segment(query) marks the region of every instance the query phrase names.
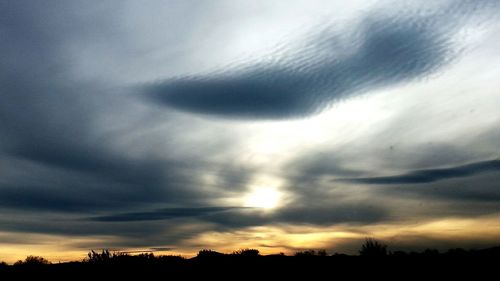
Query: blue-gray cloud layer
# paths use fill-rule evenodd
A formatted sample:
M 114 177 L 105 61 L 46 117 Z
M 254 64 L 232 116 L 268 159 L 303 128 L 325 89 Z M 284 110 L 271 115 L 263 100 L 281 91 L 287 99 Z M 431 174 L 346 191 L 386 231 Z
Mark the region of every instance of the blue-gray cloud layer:
M 419 11 L 406 11 L 391 16 L 377 13 L 371 14 L 339 34 L 327 28 L 320 31 L 312 30 L 310 35 L 304 39 L 303 49 L 270 63 L 260 63 L 240 69 L 229 68 L 208 75 L 174 78 L 148 86 L 144 92 L 156 102 L 190 112 L 226 116 L 233 118 L 268 119 L 294 118 L 309 115 L 322 110 L 336 100 L 417 79 L 421 79 L 437 71 L 454 59 L 460 51 L 452 42 L 453 36 L 467 17 L 486 3 L 475 3 L 457 1 L 432 14 L 420 16 Z

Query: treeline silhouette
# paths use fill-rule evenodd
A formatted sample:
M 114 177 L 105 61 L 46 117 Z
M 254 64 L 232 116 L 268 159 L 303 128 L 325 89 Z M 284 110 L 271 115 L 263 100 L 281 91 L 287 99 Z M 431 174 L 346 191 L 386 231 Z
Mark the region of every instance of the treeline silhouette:
M 435 249 L 429 249 L 419 252 L 389 251 L 387 245 L 370 237 L 361 247 L 358 255 L 335 254 L 330 255 L 324 250 L 309 250 L 297 252 L 293 255 L 277 254 L 263 255 L 256 249 L 241 249 L 227 254 L 204 248 L 193 259 L 172 255 L 155 255 L 151 253 L 142 253 L 134 255 L 122 252 L 100 251 L 91 250 L 84 260 L 62 263 L 52 263 L 42 257 L 30 256 L 11 265 L 0 261 L 0 280 L 7 280 L 3 277 L 16 278 L 34 277 L 41 278 L 79 278 L 84 276 L 126 278 L 152 276 L 170 277 L 230 279 L 265 278 L 269 277 L 282 278 L 294 278 L 298 276 L 354 276 L 372 277 L 377 276 L 403 278 L 419 276 L 428 277 L 426 274 L 436 277 L 464 276 L 468 275 L 476 279 L 482 274 L 489 274 L 500 266 L 500 246 L 478 250 L 466 250 L 459 248 L 441 252 Z

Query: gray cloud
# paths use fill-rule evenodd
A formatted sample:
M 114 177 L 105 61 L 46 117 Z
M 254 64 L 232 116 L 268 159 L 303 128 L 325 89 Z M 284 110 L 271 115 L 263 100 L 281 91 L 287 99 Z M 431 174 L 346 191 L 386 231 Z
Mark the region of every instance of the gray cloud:
M 267 213 L 255 208 L 231 207 L 213 207 L 191 208 L 167 208 L 144 212 L 126 213 L 111 215 L 100 216 L 89 218 L 91 221 L 114 222 L 124 222 L 166 220 L 189 218 L 197 218 L 209 222 L 217 223 L 219 228 L 235 228 L 264 225 L 269 225 L 278 223 L 287 224 L 298 224 L 329 225 L 343 223 L 366 223 L 375 222 L 388 219 L 386 211 L 380 207 L 374 206 L 368 206 L 360 204 L 344 204 L 340 205 L 310 207 L 302 206 L 290 206 Z
M 113 215 L 108 215 L 95 217 L 90 220 L 101 221 L 113 222 L 126 221 L 144 221 L 161 220 L 181 218 L 190 217 L 199 217 L 217 213 L 225 212 L 240 209 L 243 207 L 205 207 L 187 208 L 184 207 L 180 208 L 165 208 L 158 210 L 146 212 L 141 212 L 125 213 Z
M 468 16 L 468 10 L 473 11 L 470 5 L 480 7 L 481 3 L 473 4 L 458 1 L 446 8 L 456 13 L 438 12 L 432 15 L 423 16 L 405 11 L 393 16 L 381 15 L 373 13 L 352 28 L 344 30 L 343 38 L 326 29 L 320 32 L 316 31 L 306 39 L 305 49 L 292 54 L 273 64 L 261 63 L 241 69 L 230 68 L 203 76 L 189 76 L 169 79 L 146 87 L 145 92 L 155 102 L 190 112 L 226 116 L 233 118 L 270 119 L 291 118 L 305 116 L 320 111 L 334 101 L 380 88 L 422 78 L 437 71 L 456 57 L 459 52 L 451 40 L 461 20 L 456 18 L 457 10 L 463 12 L 463 19 Z M 345 34 L 350 34 L 346 43 Z
M 368 184 L 409 184 L 428 183 L 443 180 L 454 178 L 465 177 L 489 171 L 500 171 L 500 160 L 488 160 L 490 161 L 485 161 L 447 168 L 427 169 L 412 171 L 405 174 L 391 176 L 375 177 L 338 179 L 339 181 Z
M 173 132 L 167 130 L 143 140 L 140 144 L 127 145 L 119 144 L 130 140 L 130 136 L 164 121 L 161 116 L 128 124 L 133 117 L 134 102 L 125 95 L 116 95 L 117 88 L 101 81 L 83 81 L 74 70 L 71 48 L 77 40 L 101 40 L 102 35 L 111 29 L 109 25 L 99 26 L 95 23 L 106 23 L 109 18 L 102 18 L 104 12 L 109 12 L 113 5 L 106 4 L 89 10 L 80 10 L 80 4 L 57 1 L 50 1 L 44 4 L 0 3 L 0 33 L 3 39 L 0 45 L 0 136 L 0 176 L 0 205 L 1 209 L 79 213 L 90 213 L 106 210 L 118 211 L 138 207 L 145 204 L 182 204 L 188 201 L 194 204 L 209 200 L 211 195 L 199 193 L 197 189 L 202 183 L 198 176 L 194 176 L 195 171 L 205 166 L 200 158 L 188 160 L 192 156 L 172 157 L 166 153 L 151 155 L 134 155 L 134 151 L 149 147 L 153 138 L 171 139 Z
M 392 185 L 388 185 L 379 189 L 377 193 L 384 196 L 411 198 L 428 202 L 439 202 L 451 205 L 456 205 L 456 207 L 449 206 L 447 212 L 456 212 L 462 214 L 470 214 L 468 215 L 494 213 L 499 211 L 500 194 L 498 182 L 500 175 L 498 171 L 487 171 L 464 178 L 453 178 L 443 181 L 439 181 L 426 184 L 407 184 L 396 188 Z
M 151 211 L 124 213 L 96 216 L 85 219 L 89 221 L 104 222 L 129 222 L 152 221 L 162 220 L 163 221 L 174 220 L 186 223 L 186 219 L 196 219 L 217 224 L 218 228 L 230 229 L 250 226 L 269 225 L 278 223 L 285 224 L 298 224 L 329 225 L 343 223 L 369 223 L 389 219 L 387 211 L 380 207 L 364 203 L 364 202 L 353 203 L 331 204 L 327 206 L 322 205 L 312 206 L 301 205 L 293 203 L 282 208 L 277 209 L 270 213 L 255 208 L 245 207 L 196 207 L 188 208 L 184 207 L 156 209 Z

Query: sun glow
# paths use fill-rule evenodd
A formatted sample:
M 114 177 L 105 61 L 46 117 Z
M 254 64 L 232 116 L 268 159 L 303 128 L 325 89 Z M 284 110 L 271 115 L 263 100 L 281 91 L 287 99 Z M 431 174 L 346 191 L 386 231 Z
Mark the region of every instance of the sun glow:
M 252 190 L 244 199 L 244 207 L 250 207 L 266 209 L 271 209 L 276 208 L 279 204 L 281 200 L 282 196 L 281 192 L 275 188 L 267 187 L 261 187 Z

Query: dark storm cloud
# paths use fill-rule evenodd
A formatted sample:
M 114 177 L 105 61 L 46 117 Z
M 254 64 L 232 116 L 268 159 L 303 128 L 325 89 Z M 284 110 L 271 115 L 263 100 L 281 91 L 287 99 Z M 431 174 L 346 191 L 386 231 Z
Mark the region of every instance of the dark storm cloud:
M 270 225 L 278 223 L 291 224 L 331 225 L 341 223 L 364 223 L 375 222 L 388 219 L 387 213 L 384 209 L 377 206 L 371 206 L 359 204 L 342 204 L 344 205 L 320 206 L 313 207 L 307 206 L 295 206 L 291 205 L 275 210 L 271 213 L 263 212 L 257 208 L 239 207 L 211 207 L 189 208 L 167 208 L 144 212 L 124 213 L 87 218 L 91 221 L 108 222 L 123 222 L 146 221 L 166 220 L 192 218 L 197 218 L 207 222 L 212 222 L 217 223 L 220 228 L 235 228 L 264 225 Z
M 204 216 L 216 213 L 224 212 L 233 210 L 242 209 L 242 207 L 199 207 L 195 208 L 165 208 L 158 210 L 146 212 L 138 212 L 118 214 L 114 215 L 100 216 L 92 218 L 91 220 L 100 221 L 114 222 L 127 221 L 144 221 L 161 220 L 181 218 L 190 217 L 197 217 Z
M 103 200 L 90 195 L 87 195 L 82 198 L 79 190 L 71 194 L 69 194 L 58 189 L 54 190 L 43 186 L 2 186 L 0 190 L 0 205 L 4 208 L 10 208 L 34 211 L 35 210 L 46 210 L 68 212 L 80 212 L 91 209 L 99 209 L 103 207 L 109 207 L 109 201 Z
M 184 221 L 127 221 L 110 223 L 106 222 L 83 220 L 73 216 L 61 215 L 54 215 L 46 213 L 23 215 L 18 212 L 14 214 L 6 215 L 0 218 L 0 229 L 9 233 L 8 237 L 13 237 L 25 235 L 38 234 L 58 235 L 68 237 L 91 237 L 95 236 L 100 237 L 106 236 L 108 239 L 90 239 L 94 241 L 87 241 L 75 242 L 77 248 L 85 249 L 94 248 L 107 248 L 111 247 L 115 248 L 130 247 L 152 247 L 173 245 L 208 229 L 196 221 L 192 221 L 188 220 Z M 30 242 L 36 242 L 33 237 Z
M 291 184 L 307 184 L 318 180 L 322 180 L 323 177 L 354 177 L 363 175 L 365 171 L 352 168 L 347 165 L 351 159 L 338 151 L 331 151 L 327 149 L 320 148 L 313 151 L 306 151 L 308 153 L 300 154 L 287 164 L 284 170 L 287 170 L 287 177 L 290 181 Z
M 176 248 L 166 247 L 154 247 L 149 249 L 152 251 L 170 251 L 175 249 Z
M 329 225 L 343 223 L 371 223 L 390 220 L 387 210 L 381 206 L 373 206 L 365 202 L 361 203 L 341 204 L 338 206 L 329 206 L 326 204 L 321 204 L 324 206 L 314 207 L 291 207 L 286 209 L 278 215 L 279 221 L 291 223 L 311 224 L 324 225 Z
M 72 150 L 65 150 L 60 147 L 46 146 L 42 144 L 33 151 L 8 151 L 8 156 L 32 164 L 17 167 L 28 169 L 25 177 L 37 182 L 27 185 L 21 181 L 1 185 L 0 192 L 0 201 L 3 207 L 23 209 L 65 211 L 93 211 L 107 209 L 124 209 L 124 201 L 129 208 L 138 205 L 150 203 L 162 203 L 175 202 L 179 204 L 186 201 L 195 202 L 207 196 L 199 193 L 196 189 L 202 183 L 197 176 L 192 175 L 193 171 L 200 169 L 204 166 L 199 163 L 193 163 L 187 159 L 181 160 L 156 159 L 152 158 L 138 158 L 134 159 L 105 150 L 105 147 L 95 146 L 93 152 L 91 147 L 87 153 L 83 152 L 88 148 L 82 148 L 75 142 Z M 32 165 L 44 166 L 44 171 L 38 172 Z
M 463 178 L 453 178 L 442 181 L 433 182 L 425 184 L 407 184 L 396 188 L 392 185 L 382 186 L 378 189 L 377 193 L 383 196 L 400 197 L 420 199 L 426 202 L 442 202 L 448 204 L 469 204 L 462 208 L 449 208 L 449 211 L 455 211 L 473 214 L 476 213 L 491 213 L 500 211 L 500 190 L 499 186 L 500 174 L 499 170 L 490 170 Z
M 17 213 L 8 217 L 6 216 L 0 220 L 0 228 L 5 231 L 59 235 L 81 236 L 90 235 L 103 235 L 131 237 L 137 237 L 144 236 L 148 233 L 154 234 L 159 233 L 166 227 L 172 227 L 172 225 L 166 224 L 160 225 L 153 222 L 136 224 L 129 222 L 125 223 L 107 224 L 90 221 L 84 221 L 72 216 L 56 216 L 46 213 L 35 214 L 31 213 L 29 217 L 21 213 Z
M 113 17 L 101 17 L 114 5 L 102 4 L 82 14 L 79 4 L 62 1 L 49 1 L 42 4 L 32 3 L 28 4 L 14 1 L 0 3 L 0 57 L 0 160 L 2 181 L 0 185 L 0 207 L 21 210 L 39 210 L 63 212 L 91 212 L 107 209 L 116 209 L 131 208 L 141 204 L 174 202 L 181 204 L 187 200 L 192 202 L 207 196 L 199 194 L 195 189 L 201 182 L 191 173 L 202 166 L 200 159 L 193 161 L 187 156 L 182 159 L 172 159 L 162 155 L 145 157 L 131 156 L 128 150 L 134 148 L 116 145 L 131 133 L 136 133 L 145 127 L 154 125 L 153 121 L 136 127 L 123 123 L 108 123 L 108 127 L 101 125 L 102 121 L 112 118 L 127 120 L 128 114 L 124 109 L 130 107 L 130 100 L 116 94 L 111 86 L 98 81 L 82 81 L 72 68 L 73 58 L 69 51 L 75 40 L 99 41 L 112 28 L 107 21 L 112 21 Z M 145 139 L 141 144 L 147 147 L 148 143 Z
M 451 24 L 450 14 L 445 11 L 425 16 L 413 15 L 403 11 L 396 16 L 379 15 L 375 13 L 367 17 L 358 25 L 343 32 L 349 34 L 347 42 L 342 42 L 341 36 L 335 34 L 327 29 L 320 32 L 315 32 L 307 38 L 304 50 L 270 64 L 261 63 L 241 69 L 228 69 L 203 76 L 189 76 L 169 79 L 146 87 L 147 96 L 151 97 L 158 103 L 191 112 L 241 118 L 272 119 L 300 117 L 318 112 L 335 100 L 408 81 L 425 77 L 444 66 L 457 55 L 457 51 L 450 41 L 460 22 L 456 17 Z M 446 8 L 454 12 L 453 16 L 462 13 L 465 18 L 472 6 L 481 6 L 481 4 L 472 4 L 459 1 Z
M 383 221 L 390 220 L 388 213 L 385 209 L 379 206 L 369 206 L 366 204 L 335 204 L 327 205 L 323 204 L 320 206 L 297 206 L 289 205 L 281 209 L 277 209 L 273 213 L 269 214 L 264 213 L 259 210 L 245 210 L 213 214 L 205 219 L 216 223 L 222 228 L 237 228 L 253 226 L 270 225 L 283 224 L 298 225 L 321 225 L 326 226 L 345 223 L 349 224 L 364 223 L 373 223 Z
M 378 177 L 356 178 L 340 179 L 339 181 L 368 184 L 412 184 L 427 183 L 454 178 L 465 177 L 490 171 L 500 171 L 500 160 L 490 160 L 481 162 L 473 163 L 460 166 L 446 168 L 428 169 L 418 170 L 399 175 Z

